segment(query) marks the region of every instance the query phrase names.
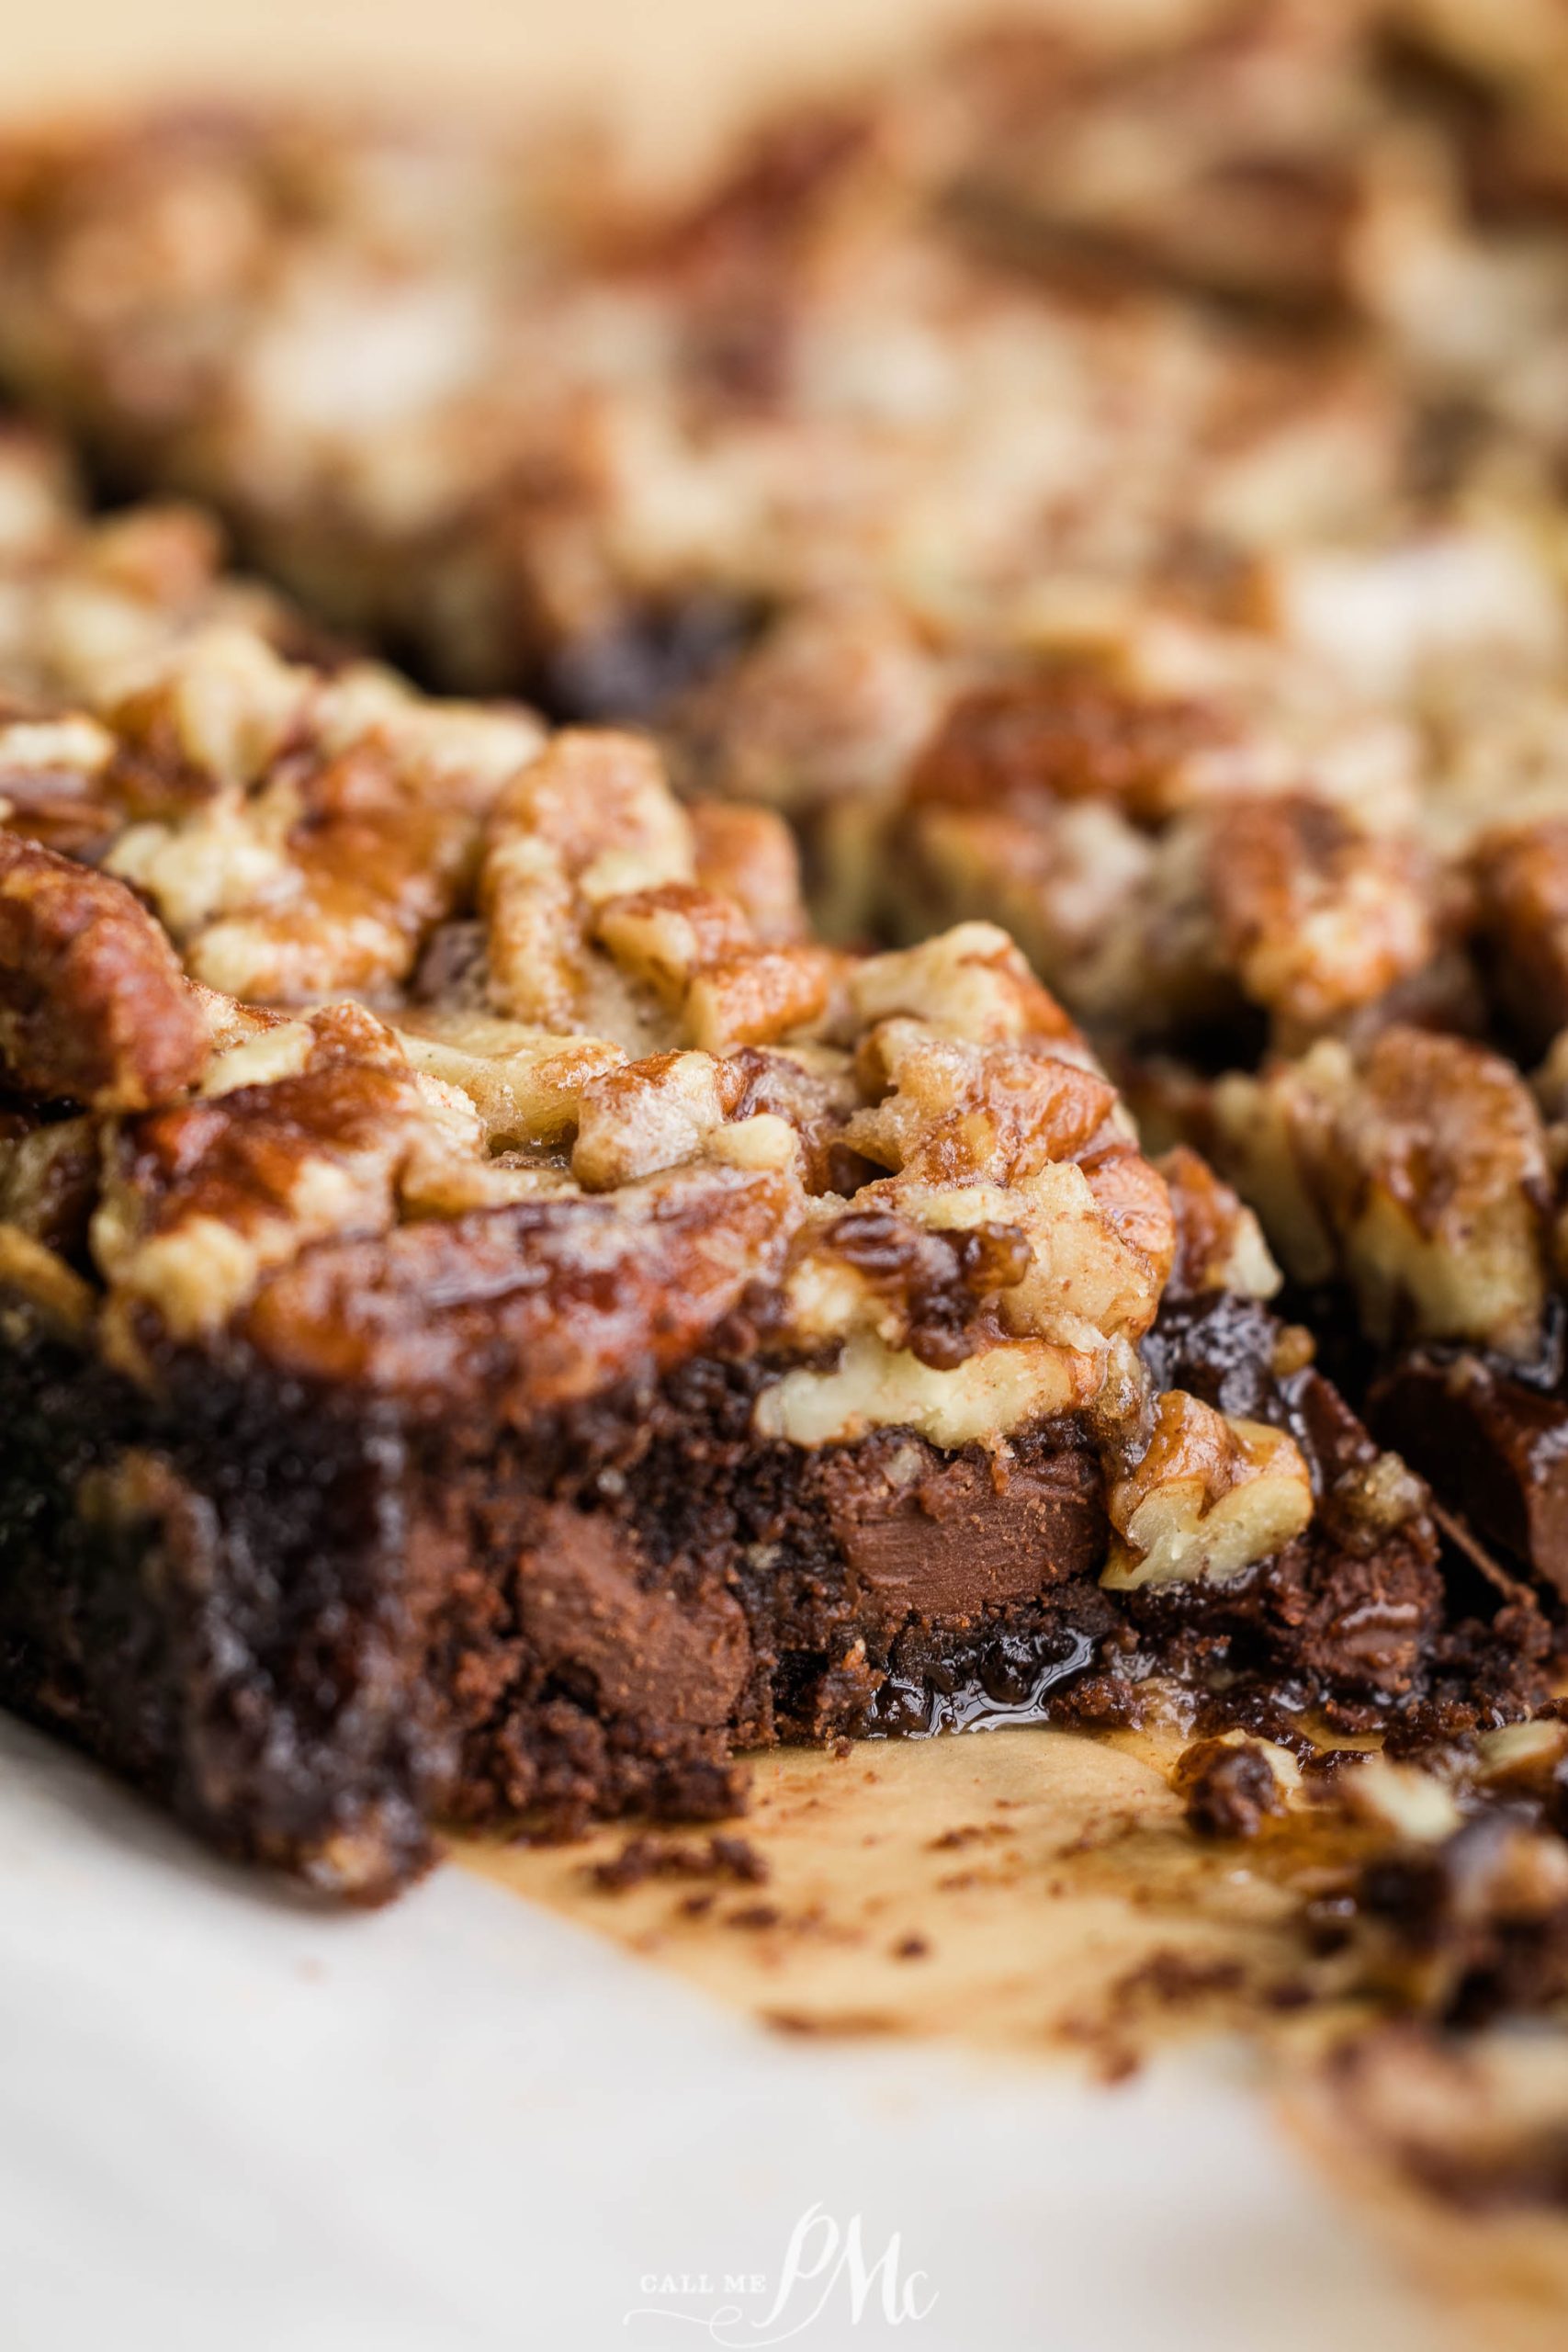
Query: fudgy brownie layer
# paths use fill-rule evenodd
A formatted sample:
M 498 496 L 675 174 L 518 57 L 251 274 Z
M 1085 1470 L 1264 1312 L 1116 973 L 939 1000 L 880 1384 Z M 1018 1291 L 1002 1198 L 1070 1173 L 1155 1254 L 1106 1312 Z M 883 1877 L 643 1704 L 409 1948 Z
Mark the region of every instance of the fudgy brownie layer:
M 429 1849 L 423 1807 L 449 1765 L 418 1678 L 419 1648 L 400 1554 L 398 1442 L 372 1422 L 352 1430 L 329 1412 L 206 1380 L 169 1393 L 161 1410 L 128 1381 L 36 1334 L 6 1350 L 0 1364 L 5 1434 L 0 1449 L 0 1684 L 7 1703 L 70 1736 L 227 1849 L 302 1869 L 328 1886 L 382 1891 L 422 1865 Z
M 82 1742 L 229 1850 L 283 1865 L 325 1891 L 375 1900 L 423 1867 L 440 1821 L 513 1824 L 559 1835 L 609 1812 L 716 1817 L 744 1803 L 737 1752 L 782 1741 L 926 1732 L 1001 1713 L 1095 1723 L 1135 1721 L 1151 1677 L 1184 1683 L 1205 1719 L 1275 1722 L 1315 1705 L 1356 1725 L 1410 1720 L 1437 1695 L 1456 1652 L 1430 1524 L 1417 1516 L 1381 1528 L 1362 1489 L 1376 1449 L 1315 1373 L 1275 1371 L 1280 1327 L 1257 1304 L 1213 1297 L 1171 1309 L 1151 1345 L 1193 1387 L 1293 1431 L 1321 1498 L 1310 1533 L 1234 1579 L 1117 1592 L 1100 1584 L 1110 1535 L 1100 1461 L 1075 1419 L 1038 1427 L 1000 1457 L 976 1445 L 943 1451 L 902 1430 L 814 1450 L 756 1441 L 750 1421 L 764 1366 L 739 1348 L 623 1387 L 510 1434 L 477 1410 L 424 1414 L 170 1355 L 152 1395 L 34 1330 L 0 1363 L 0 1697 Z M 1471 1627 L 1467 1657 L 1490 1659 L 1489 1721 L 1533 1696 L 1529 1640 Z
M 1029 1702 L 1055 1667 L 1080 1663 L 1118 1615 L 1093 1583 L 1107 1536 L 1100 1470 L 1072 1423 L 1032 1434 L 1003 1476 L 976 1447 L 947 1453 L 903 1434 L 810 1453 L 747 1437 L 757 1382 L 743 1364 L 694 1364 L 656 1390 L 634 1385 L 513 1440 L 476 1420 L 418 1427 L 399 1413 L 171 1363 L 161 1401 L 36 1337 L 0 1365 L 0 1692 L 155 1792 L 223 1848 L 294 1869 L 327 1890 L 372 1897 L 389 1892 L 427 1859 L 432 1819 L 515 1820 L 558 1832 L 626 1806 L 695 1818 L 737 1807 L 736 1747 L 926 1723 L 957 1682 Z

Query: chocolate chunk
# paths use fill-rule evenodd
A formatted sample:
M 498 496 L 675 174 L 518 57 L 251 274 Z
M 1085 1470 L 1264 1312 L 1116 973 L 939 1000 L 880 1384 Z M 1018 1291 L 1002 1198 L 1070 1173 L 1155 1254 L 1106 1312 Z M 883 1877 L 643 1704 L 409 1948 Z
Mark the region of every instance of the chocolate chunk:
M 606 1713 L 647 1713 L 651 1692 L 660 1714 L 673 1724 L 717 1727 L 730 1717 L 751 1667 L 751 1643 L 740 1604 L 724 1588 L 707 1588 L 685 1602 L 667 1589 L 647 1589 L 637 1580 L 645 1566 L 628 1535 L 612 1521 L 555 1504 L 541 1508 L 538 1545 L 524 1555 L 519 1568 L 519 1610 L 524 1631 L 548 1668 L 583 1669 L 592 1678 Z
M 911 1440 L 868 1461 L 864 1453 L 843 1453 L 824 1473 L 830 1523 L 853 1574 L 892 1623 L 909 1611 L 929 1618 L 969 1620 L 987 1608 L 1040 1594 L 1055 1584 L 1095 1572 L 1104 1554 L 1106 1525 L 1100 1473 L 1093 1457 L 1078 1445 L 1021 1464 L 972 1453 L 945 1458 Z
M 1380 1429 L 1487 1539 L 1527 1561 L 1537 1576 L 1568 1599 L 1568 1402 L 1475 1355 L 1419 1352 L 1407 1356 L 1381 1380 L 1373 1393 L 1372 1409 Z

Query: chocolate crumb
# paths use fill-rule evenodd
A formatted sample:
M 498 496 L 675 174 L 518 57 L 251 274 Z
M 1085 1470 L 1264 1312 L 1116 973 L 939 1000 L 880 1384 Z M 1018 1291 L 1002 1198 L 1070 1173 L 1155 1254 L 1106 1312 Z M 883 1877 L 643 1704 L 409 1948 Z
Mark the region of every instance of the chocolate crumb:
M 768 1903 L 757 1903 L 743 1906 L 727 1915 L 724 1923 L 727 1927 L 742 1929 L 763 1929 L 781 1925 L 783 1915 L 777 1905 Z
M 771 1865 L 747 1838 L 719 1834 L 709 1838 L 709 1850 L 713 1866 L 742 1883 L 761 1884 L 771 1878 Z
M 1168 1949 L 1157 1951 L 1117 1981 L 1114 1990 L 1118 2002 L 1142 1998 L 1166 2007 L 1182 2007 L 1215 1995 L 1237 1991 L 1246 1980 L 1242 1963 L 1229 1959 L 1209 1959 Z
M 976 1843 L 1011 1838 L 1017 1835 L 1012 1825 L 997 1822 L 956 1826 L 928 1841 L 927 1850 L 934 1852 L 959 1850 Z
M 1200 1836 L 1214 1838 L 1248 1838 L 1257 1835 L 1266 1816 L 1280 1813 L 1284 1807 L 1270 1760 L 1256 1744 L 1214 1738 L 1199 1742 L 1183 1753 L 1173 1778 L 1173 1788 L 1184 1797 L 1188 1822 Z
M 702 1844 L 639 1834 L 630 1838 L 616 1856 L 588 1866 L 592 1883 L 603 1892 L 620 1894 L 654 1877 L 719 1877 L 748 1884 L 763 1884 L 770 1875 L 770 1865 L 747 1838 L 716 1834 Z

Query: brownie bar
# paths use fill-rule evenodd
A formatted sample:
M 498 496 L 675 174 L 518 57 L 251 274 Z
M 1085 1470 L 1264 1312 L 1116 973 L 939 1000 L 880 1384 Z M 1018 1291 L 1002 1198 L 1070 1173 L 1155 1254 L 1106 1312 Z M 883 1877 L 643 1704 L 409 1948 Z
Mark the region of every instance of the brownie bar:
M 827 949 L 803 931 L 785 833 L 766 811 L 681 807 L 638 738 L 545 729 L 526 713 L 427 702 L 383 671 L 302 662 L 215 576 L 103 560 L 175 522 L 70 523 L 17 554 L 0 829 L 0 1284 L 6 1299 L 0 1524 L 0 1690 L 160 1793 L 214 1839 L 346 1894 L 383 1894 L 418 1866 L 440 1819 L 503 1819 L 558 1829 L 623 1807 L 711 1814 L 737 1802 L 736 1750 L 776 1739 L 929 1729 L 993 1709 L 1132 1720 L 1149 1683 L 1176 1679 L 1194 1701 L 1391 1720 L 1429 1702 L 1454 1639 L 1423 1488 L 1370 1442 L 1262 1303 L 1278 1280 L 1252 1219 L 1190 1153 L 1155 1169 L 1084 1042 L 1000 930 L 976 923 L 879 956 Z M 1534 1667 L 1505 1638 L 1492 1709 L 1518 1704 Z
M 1100 1451 L 1081 1420 L 1045 1421 L 1010 1442 L 937 1447 L 905 1426 L 817 1449 L 756 1439 L 756 1401 L 773 1375 L 742 1329 L 661 1380 L 643 1374 L 513 1430 L 481 1397 L 383 1396 L 322 1377 L 284 1383 L 243 1357 L 159 1357 L 156 1394 L 89 1360 L 58 1335 L 16 1268 L 6 1384 L 0 1682 L 8 1702 L 73 1735 L 231 1851 L 285 1865 L 327 1891 L 377 1897 L 427 1858 L 433 1823 L 504 1823 L 558 1834 L 622 1808 L 689 1818 L 731 1812 L 743 1801 L 733 1754 L 777 1741 L 919 1733 L 1009 1714 L 1091 1724 L 1136 1722 L 1149 1678 L 1219 1691 L 1213 1716 L 1320 1713 L 1351 1728 L 1400 1719 L 1440 1678 L 1444 1602 L 1420 1487 L 1375 1448 L 1310 1365 L 1279 1374 L 1280 1328 L 1256 1303 L 1217 1294 L 1168 1308 L 1150 1344 L 1157 1377 L 1189 1384 L 1165 1397 L 1145 1487 L 1193 1466 L 1169 1453 L 1195 1399 L 1290 1437 L 1322 1498 L 1312 1528 L 1242 1574 L 1140 1586 L 1106 1571 L 1115 1516 Z M 1499 1646 L 1503 1703 L 1534 1694 L 1528 1661 Z
M 430 1423 L 318 1386 L 299 1396 L 188 1367 L 156 1411 L 56 1353 L 11 1366 L 18 1439 L 8 1446 L 4 1681 L 7 1700 L 69 1729 L 231 1849 L 284 1863 L 338 1893 L 384 1894 L 428 1854 L 432 1820 L 517 1823 L 558 1832 L 625 1807 L 691 1818 L 739 1809 L 736 1747 L 929 1725 L 954 1696 L 1024 1711 L 1093 1657 L 1117 1614 L 1094 1584 L 1106 1540 L 1101 1474 L 1080 1430 L 1043 1428 L 1015 1446 L 1003 1481 L 985 1449 L 939 1450 L 904 1431 L 814 1453 L 755 1442 L 749 1424 L 762 1375 L 755 1361 L 712 1359 L 660 1381 L 636 1380 L 515 1435 L 473 1409 Z

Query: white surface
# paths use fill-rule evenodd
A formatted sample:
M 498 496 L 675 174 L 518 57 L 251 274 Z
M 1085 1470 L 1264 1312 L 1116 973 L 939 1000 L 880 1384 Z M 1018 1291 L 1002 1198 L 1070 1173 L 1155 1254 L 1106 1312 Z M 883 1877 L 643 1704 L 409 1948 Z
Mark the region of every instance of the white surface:
M 579 1931 L 450 1868 L 385 1914 L 322 1917 L 223 1869 L 55 1746 L 0 1717 L 0 2344 L 6 2352 L 533 2352 L 796 2342 L 816 2352 L 892 2340 L 909 2352 L 1426 2352 L 1431 2329 L 1277 2140 L 1256 2098 L 1213 2065 L 1168 2069 L 1109 2093 L 1050 2070 L 988 2069 L 931 2048 L 816 2045 L 772 2038 Z M 765 2328 L 795 2220 L 816 2203 L 843 2229 L 858 2211 L 868 2260 L 899 2233 L 902 2276 L 931 2311 L 891 2328 L 874 2287 L 857 2324 L 848 2278 L 800 2287 Z M 718 2292 L 658 2292 L 678 2273 L 711 2276 Z M 725 2295 L 724 2272 L 766 2278 L 761 2296 Z M 652 2301 L 682 2316 L 625 2317 Z

